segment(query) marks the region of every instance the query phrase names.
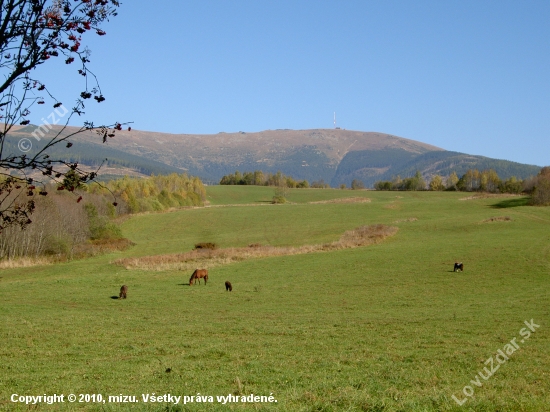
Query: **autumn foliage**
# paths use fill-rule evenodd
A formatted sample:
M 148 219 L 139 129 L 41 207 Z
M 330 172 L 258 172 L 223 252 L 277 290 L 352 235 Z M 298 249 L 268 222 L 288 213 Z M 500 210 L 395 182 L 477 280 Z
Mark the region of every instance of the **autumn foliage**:
M 0 234 L 0 260 L 8 260 L 46 256 L 61 260 L 100 253 L 104 251 L 128 247 L 130 243 L 124 239 L 117 223 L 117 219 L 131 213 L 165 210 L 185 206 L 201 206 L 205 200 L 205 189 L 200 179 L 182 174 L 174 174 L 165 176 L 154 176 L 147 178 L 130 178 L 126 177 L 101 184 L 81 184 L 72 191 L 64 190 L 58 192 L 53 184 L 45 187 L 51 194 L 46 197 L 34 193 L 31 197 L 36 209 L 33 216 L 33 224 L 24 228 L 14 225 L 6 227 Z M 115 195 L 116 202 L 112 202 Z
M 536 205 L 550 205 L 550 167 L 543 167 L 537 176 L 533 179 L 532 183 L 533 185 L 531 189 L 532 193 L 531 204 Z
M 523 180 L 518 179 L 513 176 L 503 181 L 495 171 L 491 169 L 480 171 L 476 169 L 469 169 L 462 177 L 458 178 L 457 174 L 453 171 L 449 176 L 445 177 L 437 175 L 433 176 L 428 186 L 428 190 L 435 191 L 440 191 L 444 190 L 453 191 L 480 192 L 497 193 L 509 193 L 518 194 L 523 192 L 535 195 L 535 187 L 538 187 L 536 194 L 544 204 L 546 197 L 546 184 L 545 182 L 548 178 L 550 168 L 546 167 L 541 170 L 538 176 Z M 402 179 L 398 176 L 391 181 L 380 181 L 374 184 L 375 190 L 424 190 L 425 188 L 421 175 L 417 172 L 414 178 L 410 178 Z

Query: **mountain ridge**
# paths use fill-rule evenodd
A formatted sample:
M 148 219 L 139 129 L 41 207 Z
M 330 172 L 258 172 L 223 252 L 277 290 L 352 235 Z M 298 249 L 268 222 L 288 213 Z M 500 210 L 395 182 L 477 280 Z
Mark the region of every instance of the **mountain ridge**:
M 427 178 L 435 174 L 448 175 L 452 170 L 461 175 L 469 168 L 487 169 L 494 168 L 502 179 L 514 175 L 521 179 L 537 173 L 541 167 L 450 151 L 425 143 L 385 133 L 356 131 L 341 129 L 308 129 L 298 130 L 282 129 L 257 132 L 222 132 L 215 134 L 175 134 L 134 130 L 117 131 L 116 136 L 104 144 L 96 132 L 85 132 L 70 139 L 74 148 L 57 151 L 58 156 L 75 156 L 84 151 L 89 157 L 80 157 L 89 163 L 95 146 L 102 156 L 120 158 L 125 157 L 124 166 L 131 167 L 132 161 L 139 165 L 144 172 L 165 169 L 164 172 L 185 171 L 212 183 L 218 183 L 222 176 L 237 171 L 248 171 L 261 170 L 267 173 L 280 171 L 297 179 L 313 181 L 323 180 L 332 186 L 349 185 L 353 179 L 360 179 L 368 186 L 372 186 L 376 180 L 388 180 L 395 176 L 407 177 L 419 170 Z M 26 137 L 37 146 L 41 145 L 32 134 L 36 126 L 15 127 L 10 134 L 10 139 L 20 139 Z M 61 129 L 56 125 L 41 141 L 45 140 Z M 74 132 L 78 128 L 68 127 L 64 134 Z M 156 167 L 144 167 L 149 162 Z

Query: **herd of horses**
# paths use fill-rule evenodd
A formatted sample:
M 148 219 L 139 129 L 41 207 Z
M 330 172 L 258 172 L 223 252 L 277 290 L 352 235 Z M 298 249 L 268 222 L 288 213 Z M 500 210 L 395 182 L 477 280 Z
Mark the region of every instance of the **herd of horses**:
M 189 284 L 190 286 L 194 285 L 198 280 L 199 284 L 201 279 L 204 279 L 204 284 L 206 285 L 208 278 L 208 271 L 205 269 L 196 269 L 191 276 L 189 280 Z M 232 286 L 230 282 L 226 280 L 225 285 L 226 291 L 232 291 Z
M 204 269 L 196 269 L 191 276 L 189 280 L 189 286 L 193 285 L 198 281 L 199 285 L 201 279 L 204 279 L 204 284 L 206 285 L 208 278 L 208 270 Z M 123 285 L 120 289 L 119 299 L 126 299 L 128 290 L 128 285 Z M 453 272 L 462 272 L 464 269 L 463 263 L 455 262 Z M 232 284 L 228 281 L 226 281 L 225 284 L 226 291 L 232 292 Z
M 201 279 L 204 279 L 204 284 L 206 285 L 208 278 L 208 270 L 204 269 L 196 269 L 191 276 L 189 280 L 189 286 L 193 285 L 198 281 L 199 285 Z M 123 284 L 120 289 L 119 299 L 127 299 L 128 286 Z M 232 284 L 228 281 L 226 281 L 225 284 L 226 291 L 232 292 Z

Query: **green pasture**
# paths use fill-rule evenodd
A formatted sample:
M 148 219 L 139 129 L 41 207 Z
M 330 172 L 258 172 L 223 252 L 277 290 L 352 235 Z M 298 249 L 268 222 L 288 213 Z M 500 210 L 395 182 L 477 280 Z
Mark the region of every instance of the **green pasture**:
M 237 205 L 241 204 L 258 205 L 270 203 L 275 195 L 275 187 L 249 186 L 243 186 L 219 185 L 207 187 L 207 200 L 213 205 Z M 363 190 L 358 191 L 317 189 L 310 188 L 306 190 L 300 189 L 285 189 L 285 196 L 290 203 L 305 203 L 353 197 L 362 197 L 369 198 L 372 192 Z
M 63 264 L 0 271 L 0 410 L 189 411 L 263 410 L 279 411 L 546 411 L 550 402 L 550 208 L 530 207 L 521 197 L 496 197 L 462 200 L 470 194 L 443 192 L 387 192 L 304 189 L 289 190 L 287 204 L 271 205 L 272 187 L 215 186 L 207 188 L 209 207 L 133 216 L 122 224 L 123 234 L 136 244 L 126 251 Z M 252 260 L 211 268 L 207 285 L 188 286 L 190 272 L 127 270 L 112 263 L 117 258 L 187 252 L 198 242 L 214 242 L 222 248 L 253 244 L 298 246 L 336 241 L 349 228 L 380 223 L 399 227 L 396 235 L 370 247 Z M 33 406 L 10 402 L 12 395 L 57 394 L 135 395 L 140 403 L 63 403 Z M 141 394 L 213 397 L 214 403 L 143 403 Z M 515 337 L 518 347 L 487 380 L 479 378 L 488 359 L 495 356 Z M 217 403 L 216 396 L 273 395 L 277 403 Z M 371 203 L 309 203 L 337 198 L 358 196 L 371 198 Z M 531 319 L 540 326 L 527 339 L 519 333 Z M 122 284 L 129 285 L 128 300 L 113 299 Z M 464 273 L 452 273 L 454 261 L 464 261 Z M 485 222 L 489 218 L 506 216 L 512 220 Z M 233 283 L 233 292 L 225 292 L 224 281 Z

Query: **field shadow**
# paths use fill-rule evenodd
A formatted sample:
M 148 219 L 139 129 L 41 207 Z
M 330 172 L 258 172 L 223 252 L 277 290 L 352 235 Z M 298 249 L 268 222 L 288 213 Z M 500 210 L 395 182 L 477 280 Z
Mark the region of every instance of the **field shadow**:
M 191 286 L 190 283 L 182 283 L 180 284 L 176 284 L 179 286 Z
M 523 206 L 527 206 L 529 201 L 529 197 L 523 197 L 519 198 L 516 198 L 503 200 L 497 203 L 490 206 L 492 208 L 499 209 L 517 207 Z
M 109 298 L 118 300 L 119 298 L 119 296 L 112 296 Z

